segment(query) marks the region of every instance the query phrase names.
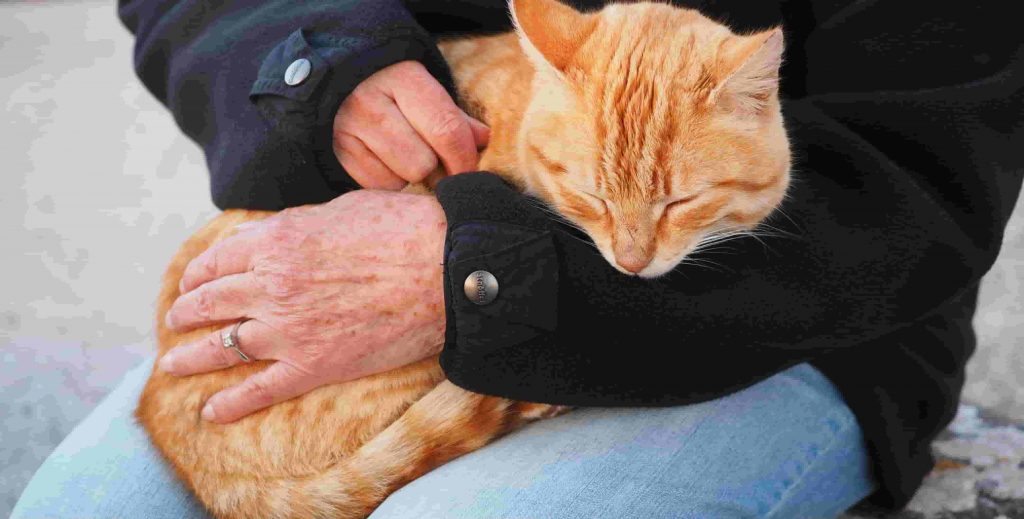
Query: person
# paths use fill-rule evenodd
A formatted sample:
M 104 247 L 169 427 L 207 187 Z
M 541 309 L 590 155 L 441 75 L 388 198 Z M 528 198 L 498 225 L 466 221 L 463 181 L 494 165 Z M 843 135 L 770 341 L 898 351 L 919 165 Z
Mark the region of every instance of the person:
M 992 264 L 1021 185 L 1024 159 L 1017 148 L 1024 137 L 1024 50 L 1007 5 L 789 0 L 685 2 L 741 32 L 782 24 L 788 44 L 782 76 L 783 111 L 794 148 L 796 181 L 775 225 L 795 237 L 762 245 L 739 240 L 714 272 L 679 266 L 680 274 L 647 281 L 619 274 L 568 229 L 493 174 L 469 171 L 488 132 L 457 108 L 452 80 L 434 43 L 437 38 L 509 29 L 505 0 L 344 0 L 330 3 L 133 0 L 120 2 L 120 16 L 136 37 L 135 66 L 144 83 L 207 154 L 214 202 L 221 208 L 290 209 L 268 224 L 256 224 L 192 262 L 169 321 L 180 328 L 223 319 L 249 318 L 238 332 L 242 350 L 277 362 L 263 373 L 210 399 L 204 418 L 226 422 L 318 386 L 383 370 L 435 353 L 429 346 L 442 339 L 441 364 L 450 381 L 467 389 L 516 399 L 584 406 L 564 416 L 539 422 L 435 470 L 392 495 L 372 517 L 834 517 L 855 503 L 886 509 L 904 507 L 933 465 L 929 443 L 953 417 L 975 340 L 971 326 L 979 279 Z M 163 465 L 129 417 L 147 368 L 141 366 L 65 440 L 35 476 L 16 507 L 14 517 L 202 517 L 202 510 Z M 161 368 L 178 375 L 215 369 L 230 361 L 217 338 L 180 348 Z M 498 279 L 501 296 L 486 306 L 467 300 L 460 288 L 469 272 L 484 269 Z M 439 183 L 436 200 L 388 191 L 423 176 L 438 163 L 454 174 Z M 424 311 L 382 320 L 370 310 L 395 301 L 414 302 Z M 377 276 L 310 277 L 307 264 Z M 422 246 L 401 248 L 417 235 Z

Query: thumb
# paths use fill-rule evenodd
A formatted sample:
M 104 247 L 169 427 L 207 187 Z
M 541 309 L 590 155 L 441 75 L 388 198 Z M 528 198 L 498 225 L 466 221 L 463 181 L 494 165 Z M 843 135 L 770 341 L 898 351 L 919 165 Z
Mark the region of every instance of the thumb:
M 319 385 L 311 374 L 283 361 L 278 361 L 261 371 L 249 377 L 240 384 L 225 389 L 210 397 L 203 409 L 201 415 L 204 420 L 222 424 L 232 422 L 262 409 L 306 393 Z
M 484 148 L 489 144 L 490 136 L 490 130 L 487 125 L 471 116 L 467 115 L 467 119 L 469 123 L 477 150 L 480 150 Z

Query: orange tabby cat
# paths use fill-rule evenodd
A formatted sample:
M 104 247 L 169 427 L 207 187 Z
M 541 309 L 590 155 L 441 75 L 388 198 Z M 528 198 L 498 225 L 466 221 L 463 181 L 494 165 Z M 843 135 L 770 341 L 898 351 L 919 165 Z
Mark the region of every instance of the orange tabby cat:
M 553 0 L 514 0 L 515 33 L 445 42 L 441 47 L 452 68 L 467 110 L 492 126 L 491 144 L 481 157 L 480 169 L 497 172 L 546 202 L 588 233 L 609 263 L 624 272 L 652 278 L 670 271 L 703 240 L 716 234 L 754 227 L 780 204 L 789 181 L 789 149 L 778 102 L 778 73 L 782 52 L 782 34 L 776 29 L 743 37 L 693 11 L 654 3 L 612 5 L 596 13 L 582 14 Z M 319 389 L 227 425 L 211 424 L 198 418 L 205 399 L 266 367 L 267 362 L 255 362 L 207 374 L 178 378 L 154 370 L 143 394 L 136 414 L 161 452 L 209 510 L 221 518 L 365 517 L 391 492 L 442 463 L 480 447 L 525 422 L 559 412 L 559 407 L 511 401 L 467 392 L 446 381 L 434 357 L 396 370 Z M 162 317 L 178 295 L 178 282 L 187 263 L 242 222 L 263 218 L 267 213 L 232 210 L 221 215 L 184 243 L 165 275 L 158 310 L 159 353 L 210 334 L 211 327 L 181 334 L 166 330 Z

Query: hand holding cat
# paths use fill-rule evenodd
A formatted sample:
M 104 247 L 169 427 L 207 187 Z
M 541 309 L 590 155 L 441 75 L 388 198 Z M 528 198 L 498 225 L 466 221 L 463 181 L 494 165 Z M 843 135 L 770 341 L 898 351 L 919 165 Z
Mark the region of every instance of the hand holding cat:
M 180 285 L 182 294 L 165 317 L 169 327 L 178 330 L 249 318 L 238 330 L 242 350 L 252 358 L 277 361 L 240 384 L 212 395 L 202 413 L 204 419 L 222 423 L 230 422 L 275 403 L 298 396 L 324 384 L 340 382 L 399 367 L 439 352 L 444 340 L 445 321 L 442 266 L 446 218 L 434 197 L 367 190 L 348 193 L 326 204 L 289 209 L 260 222 L 248 224 L 237 234 L 214 245 L 188 265 Z M 212 371 L 242 362 L 234 352 L 224 349 L 218 332 L 198 342 L 173 348 L 161 360 L 159 369 L 179 376 Z
M 449 175 L 475 170 L 478 163 L 478 150 L 487 146 L 490 131 L 484 124 L 468 115 L 457 106 L 443 87 L 418 61 L 403 61 L 382 69 L 363 81 L 345 98 L 334 119 L 333 148 L 336 156 L 349 175 L 363 187 L 374 189 L 400 189 L 408 183 L 420 182 L 442 164 Z

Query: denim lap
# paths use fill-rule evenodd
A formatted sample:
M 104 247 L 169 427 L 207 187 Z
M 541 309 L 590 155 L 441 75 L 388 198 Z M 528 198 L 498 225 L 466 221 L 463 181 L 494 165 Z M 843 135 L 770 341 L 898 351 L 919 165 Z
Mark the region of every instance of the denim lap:
M 853 415 L 829 381 L 810 365 L 799 365 L 733 395 L 700 404 L 669 408 L 579 409 L 561 417 L 536 424 L 441 467 L 395 493 L 372 515 L 371 519 L 426 518 L 725 518 L 832 519 L 873 491 L 863 439 Z
M 11 519 L 32 518 L 161 519 L 204 518 L 208 516 L 203 508 L 179 480 L 148 441 L 133 415 L 138 398 L 149 374 L 153 360 L 147 360 L 129 372 L 119 386 L 69 434 L 40 467 L 21 496 L 12 513 Z
M 375 519 L 412 518 L 752 518 L 833 518 L 873 490 L 860 430 L 835 388 L 817 370 L 802 364 L 727 397 L 695 405 L 667 408 L 578 409 L 566 415 L 537 423 L 437 469 L 394 493 L 371 517 Z M 69 435 L 40 468 L 15 507 L 12 519 L 52 517 L 127 518 L 195 518 L 208 517 L 151 447 L 131 415 L 151 365 L 149 361 L 127 375 L 123 383 Z

